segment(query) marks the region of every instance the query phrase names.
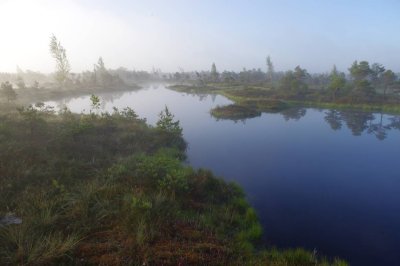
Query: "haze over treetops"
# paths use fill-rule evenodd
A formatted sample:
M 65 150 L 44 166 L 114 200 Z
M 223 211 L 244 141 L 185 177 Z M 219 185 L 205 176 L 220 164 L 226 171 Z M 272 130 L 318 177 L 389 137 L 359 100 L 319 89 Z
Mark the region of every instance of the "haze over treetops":
M 237 71 L 243 68 L 265 68 L 265 56 L 270 55 L 274 59 L 276 70 L 289 70 L 300 64 L 311 72 L 329 72 L 334 63 L 343 72 L 355 60 L 366 60 L 372 62 L 379 62 L 396 72 L 400 71 L 400 36 L 396 33 L 400 25 L 400 2 L 396 1 L 297 1 L 152 1 L 103 1 L 85 0 L 81 1 L 17 0 L 1 0 L 0 5 L 0 27 L 3 37 L 0 43 L 0 72 L 14 72 L 17 65 L 23 69 L 46 72 L 53 72 L 54 64 L 48 52 L 49 35 L 55 34 L 62 42 L 66 48 L 73 72 L 93 69 L 92 63 L 101 55 L 110 68 L 123 67 L 150 70 L 154 67 L 169 72 L 199 70 L 208 70 L 211 62 L 216 62 L 218 68 Z

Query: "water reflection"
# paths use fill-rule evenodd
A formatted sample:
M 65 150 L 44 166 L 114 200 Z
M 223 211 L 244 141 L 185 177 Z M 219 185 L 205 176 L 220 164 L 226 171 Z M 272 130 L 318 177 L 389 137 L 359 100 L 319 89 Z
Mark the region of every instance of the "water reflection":
M 354 136 L 361 136 L 365 132 L 369 134 L 375 135 L 376 139 L 383 140 L 387 138 L 388 132 L 393 129 L 400 130 L 400 117 L 396 116 L 390 116 L 382 113 L 376 114 L 358 111 L 350 111 L 326 110 L 324 120 L 330 125 L 331 129 L 338 130 L 342 128 L 344 123 L 351 131 Z
M 286 121 L 292 120 L 297 121 L 298 121 L 307 114 L 307 109 L 305 108 L 299 107 L 295 107 L 297 108 L 292 108 L 284 110 L 280 112 L 283 116 Z
M 360 136 L 364 133 L 374 135 L 377 139 L 382 140 L 386 139 L 390 130 L 400 130 L 400 116 L 397 116 L 380 113 L 373 113 L 361 111 L 347 110 L 326 110 L 322 110 L 325 114 L 324 118 L 325 122 L 329 124 L 330 128 L 335 131 L 341 130 L 344 126 L 350 130 L 353 136 Z M 279 112 L 283 117 L 285 121 L 300 121 L 307 113 L 307 108 L 301 107 L 293 107 Z M 239 122 L 245 124 L 246 120 L 252 119 L 261 115 L 245 115 L 243 118 L 235 119 L 227 117 L 221 118 L 215 118 L 217 121 L 222 120 L 230 120 L 236 123 Z
M 336 131 L 341 129 L 343 124 L 342 123 L 341 117 L 339 112 L 335 110 L 330 110 L 326 112 L 326 116 L 324 117 L 325 121 L 329 124 L 332 130 Z
M 191 96 L 198 99 L 200 102 L 204 102 L 205 101 L 210 97 L 212 102 L 214 103 L 216 99 L 217 95 L 218 94 L 212 93 L 200 93 L 194 92 L 192 93 L 182 92 L 182 95 L 189 96 Z

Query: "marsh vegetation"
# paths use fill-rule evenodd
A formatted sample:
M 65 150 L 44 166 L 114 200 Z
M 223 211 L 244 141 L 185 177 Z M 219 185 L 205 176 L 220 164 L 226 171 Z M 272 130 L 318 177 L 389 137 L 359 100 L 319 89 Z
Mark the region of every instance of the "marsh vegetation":
M 262 241 L 263 229 L 256 210 L 252 208 L 240 186 L 217 177 L 211 171 L 193 168 L 186 163 L 187 143 L 183 136 L 184 129 L 168 108 L 161 109 L 157 123 L 150 125 L 130 107 L 114 107 L 111 112 L 102 110 L 102 99 L 97 95 L 105 92 L 118 93 L 137 90 L 145 84 L 156 81 L 171 84 L 170 88 L 176 91 L 200 95 L 217 94 L 222 95 L 234 103 L 213 108 L 210 113 L 218 119 L 243 120 L 260 117 L 264 113 L 279 113 L 286 120 L 299 120 L 307 114 L 307 107 L 326 107 L 324 119 L 335 132 L 346 125 L 356 137 L 366 132 L 383 141 L 390 130 L 400 129 L 398 117 L 376 120 L 374 115 L 364 110 L 399 112 L 399 84 L 398 75 L 379 64 L 369 65 L 367 61 L 353 62 L 347 75 L 334 68 L 330 74 L 310 74 L 299 66 L 292 71 L 275 72 L 271 58 L 267 58 L 267 71 L 251 70 L 218 72 L 216 65 L 212 64 L 211 71 L 164 73 L 156 69 L 151 72 L 131 70 L 125 68 L 107 69 L 101 56 L 92 70 L 72 74 L 66 50 L 54 35 L 50 41 L 50 51 L 56 63 L 55 73 L 47 74 L 18 69 L 16 73 L 1 73 L 0 156 L 0 262 L 6 265 L 43 265 L 54 264 L 77 265 L 209 264 L 224 265 L 348 265 L 345 261 L 333 257 L 328 259 L 316 252 L 299 248 L 278 249 Z M 85 95 L 90 98 L 90 108 L 87 112 L 73 113 L 65 105 L 56 109 L 41 102 Z M 347 109 L 360 109 L 356 113 Z

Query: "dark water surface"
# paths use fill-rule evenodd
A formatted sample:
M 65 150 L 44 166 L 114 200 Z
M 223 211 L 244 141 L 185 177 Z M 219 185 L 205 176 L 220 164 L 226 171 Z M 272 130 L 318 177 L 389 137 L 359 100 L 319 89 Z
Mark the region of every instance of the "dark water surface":
M 98 94 L 103 101 L 102 107 L 110 112 L 113 106 L 121 108 L 128 106 L 133 108 L 141 117 L 145 117 L 150 124 L 155 124 L 158 114 L 166 105 L 181 123 L 185 138 L 189 144 L 188 156 L 190 164 L 195 167 L 208 168 L 225 179 L 238 182 L 244 189 L 251 203 L 257 211 L 265 232 L 265 243 L 281 247 L 304 247 L 332 257 L 338 256 L 347 260 L 353 265 L 400 265 L 400 118 L 396 116 L 357 112 L 308 109 L 292 109 L 279 114 L 267 114 L 244 121 L 215 120 L 208 112 L 213 106 L 231 103 L 221 96 L 196 96 L 171 91 L 162 86 L 158 86 L 134 92 Z M 63 101 L 74 112 L 88 111 L 90 107 L 89 96 Z

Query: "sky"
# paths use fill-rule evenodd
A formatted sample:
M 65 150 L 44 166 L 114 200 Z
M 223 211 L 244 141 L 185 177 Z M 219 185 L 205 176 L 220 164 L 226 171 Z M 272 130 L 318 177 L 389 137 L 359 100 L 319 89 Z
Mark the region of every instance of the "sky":
M 65 48 L 73 73 L 91 69 L 101 55 L 107 68 L 124 67 L 137 70 L 150 70 L 154 67 L 166 72 L 201 70 L 209 70 L 214 61 L 219 71 L 259 68 L 266 70 L 265 57 L 270 54 L 276 70 L 289 70 L 299 65 L 312 73 L 329 72 L 335 63 L 339 70 L 346 71 L 354 60 L 364 60 L 381 63 L 388 69 L 400 72 L 400 0 L 308 0 L 296 1 L 282 0 L 278 1 L 260 0 L 160 0 L 132 1 L 112 0 L 0 0 L 0 72 L 15 72 L 18 65 L 22 70 L 30 70 L 48 73 L 54 71 L 55 63 L 49 52 L 50 37 L 53 33 Z

